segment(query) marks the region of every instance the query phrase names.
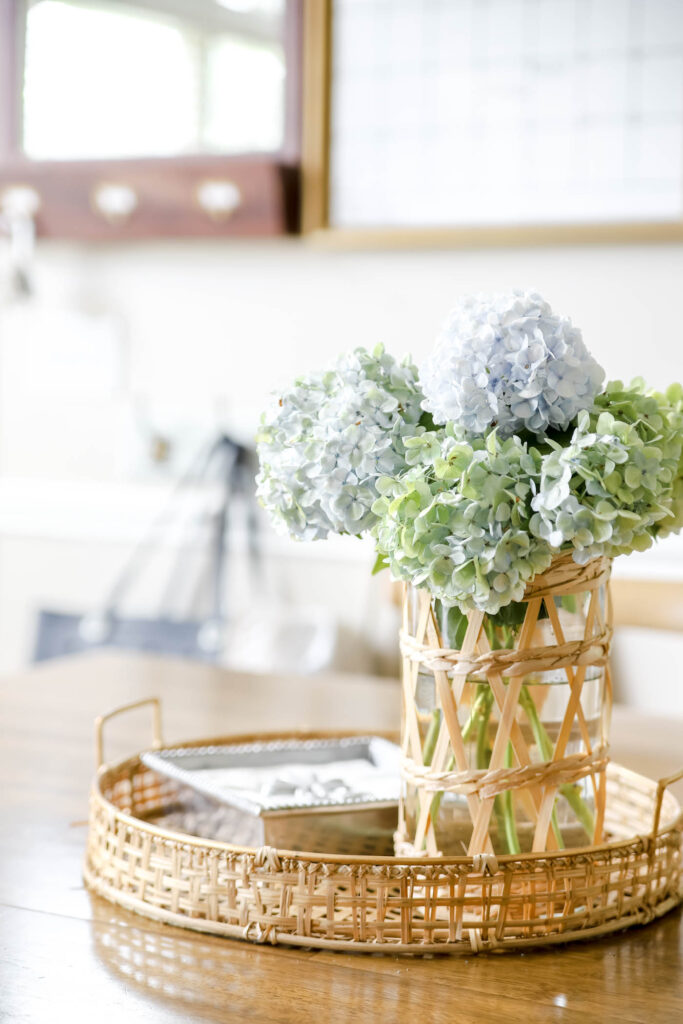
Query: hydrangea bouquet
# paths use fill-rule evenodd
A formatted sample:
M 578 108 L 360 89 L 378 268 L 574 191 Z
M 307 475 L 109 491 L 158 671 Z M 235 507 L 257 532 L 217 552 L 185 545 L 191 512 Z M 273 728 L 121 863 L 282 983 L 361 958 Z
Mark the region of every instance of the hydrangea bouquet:
M 394 577 L 428 593 L 439 619 L 441 646 L 459 650 L 472 612 L 483 612 L 490 648 L 514 648 L 526 611 L 524 596 L 531 581 L 562 554 L 582 566 L 595 559 L 641 550 L 683 525 L 683 388 L 673 384 L 664 394 L 648 388 L 643 381 L 603 383 L 604 374 L 569 319 L 555 314 L 538 292 L 517 290 L 505 294 L 465 297 L 455 306 L 420 371 L 407 359 L 399 363 L 380 346 L 370 353 L 361 348 L 341 358 L 331 370 L 297 379 L 264 416 L 258 438 L 260 499 L 280 528 L 305 541 L 331 534 L 373 534 L 378 554 L 376 569 L 389 567 Z M 478 767 L 487 767 L 486 730 L 493 697 L 481 685 L 472 700 L 468 722 L 478 731 Z M 520 695 L 540 750 L 544 749 L 542 726 L 525 686 Z M 586 803 L 576 786 L 567 785 L 563 794 L 588 832 Z M 425 738 L 424 764 L 441 724 L 440 710 Z M 510 851 L 517 847 L 509 819 L 501 824 Z
M 278 527 L 303 541 L 326 537 L 329 533 L 374 534 L 381 561 L 398 578 L 429 589 L 434 596 L 463 610 L 475 607 L 494 615 L 523 596 L 526 581 L 550 565 L 553 555 L 566 548 L 580 564 L 600 554 L 611 555 L 646 549 L 656 538 L 683 526 L 683 389 L 676 383 L 663 394 L 648 389 L 643 381 L 602 383 L 604 375 L 569 319 L 555 315 L 538 293 L 514 291 L 504 295 L 464 298 L 451 314 L 421 372 L 407 359 L 399 363 L 380 347 L 344 355 L 329 371 L 298 378 L 264 416 L 257 442 L 261 466 L 257 493 Z

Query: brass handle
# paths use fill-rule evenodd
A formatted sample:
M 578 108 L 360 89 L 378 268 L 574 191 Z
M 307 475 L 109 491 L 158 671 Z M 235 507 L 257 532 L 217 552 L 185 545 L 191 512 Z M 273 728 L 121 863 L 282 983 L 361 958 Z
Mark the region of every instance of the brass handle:
M 158 749 L 163 746 L 161 718 L 161 706 L 159 697 L 150 697 L 124 705 L 96 718 L 95 723 L 95 748 L 96 770 L 98 771 L 104 765 L 103 742 L 103 731 L 105 723 L 115 717 L 143 706 L 152 706 L 153 749 Z

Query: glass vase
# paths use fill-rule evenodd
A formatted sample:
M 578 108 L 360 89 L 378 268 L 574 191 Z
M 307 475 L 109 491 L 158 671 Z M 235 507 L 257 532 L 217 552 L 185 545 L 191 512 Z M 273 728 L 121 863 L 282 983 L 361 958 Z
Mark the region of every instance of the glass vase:
M 580 567 L 565 555 L 529 585 L 523 601 L 494 616 L 448 608 L 424 590 L 405 587 L 401 643 L 403 659 L 402 788 L 396 853 L 413 855 L 512 854 L 589 845 L 602 841 L 611 690 L 609 671 L 610 613 L 608 590 L 610 562 L 600 558 Z

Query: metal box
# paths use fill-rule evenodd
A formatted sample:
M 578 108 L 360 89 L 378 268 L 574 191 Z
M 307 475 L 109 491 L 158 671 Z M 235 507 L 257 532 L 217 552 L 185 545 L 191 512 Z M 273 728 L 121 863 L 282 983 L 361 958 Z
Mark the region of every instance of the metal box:
M 176 747 L 146 752 L 141 757 L 146 766 L 181 783 L 177 801 L 164 816 L 164 824 L 193 834 L 245 846 L 269 845 L 280 849 L 317 851 L 328 853 L 392 855 L 399 794 L 399 747 L 380 737 L 367 736 L 325 740 L 285 740 L 197 747 Z

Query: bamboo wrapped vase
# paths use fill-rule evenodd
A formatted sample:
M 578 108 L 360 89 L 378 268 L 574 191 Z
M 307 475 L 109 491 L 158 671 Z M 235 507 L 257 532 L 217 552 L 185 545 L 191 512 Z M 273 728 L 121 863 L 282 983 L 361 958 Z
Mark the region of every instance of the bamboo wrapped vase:
M 475 855 L 547 851 L 598 844 L 603 840 L 611 694 L 609 653 L 612 630 L 609 592 L 610 560 L 601 557 L 579 567 L 568 553 L 555 559 L 548 570 L 529 583 L 515 625 L 507 626 L 479 611 L 468 612 L 466 625 L 460 616 L 459 645 L 452 645 L 449 612 L 425 590 L 405 587 L 401 636 L 403 704 L 402 725 L 402 790 L 395 852 L 400 856 Z

